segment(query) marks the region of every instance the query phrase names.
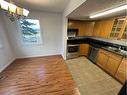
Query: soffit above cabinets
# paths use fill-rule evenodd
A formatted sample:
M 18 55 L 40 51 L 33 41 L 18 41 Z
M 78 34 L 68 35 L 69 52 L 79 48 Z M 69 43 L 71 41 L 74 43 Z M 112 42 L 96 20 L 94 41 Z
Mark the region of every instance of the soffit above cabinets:
M 22 6 L 30 10 L 39 11 L 54 12 L 63 12 L 65 8 L 70 0 L 13 0 L 11 1 L 17 4 L 17 5 Z M 10 0 L 5 0 L 8 1 Z
M 91 20 L 89 17 L 89 16 L 103 11 L 118 7 L 119 6 L 127 4 L 126 0 L 88 0 L 85 2 L 79 7 L 70 14 L 67 16 L 71 19 L 84 20 Z M 116 16 L 126 15 L 126 11 L 125 10 L 123 11 L 118 12 L 111 14 L 101 17 L 104 18 Z M 100 19 L 102 18 L 98 18 L 96 19 Z M 94 20 L 96 20 L 95 18 Z

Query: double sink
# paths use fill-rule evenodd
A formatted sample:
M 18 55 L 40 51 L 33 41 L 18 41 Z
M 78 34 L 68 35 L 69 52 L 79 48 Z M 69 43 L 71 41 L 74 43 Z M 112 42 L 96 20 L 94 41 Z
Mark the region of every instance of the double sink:
M 109 46 L 107 47 L 102 47 L 102 48 L 115 53 L 125 56 L 127 56 L 127 51 L 122 49 L 120 48 L 122 47 L 116 48 L 118 47 L 113 47 Z

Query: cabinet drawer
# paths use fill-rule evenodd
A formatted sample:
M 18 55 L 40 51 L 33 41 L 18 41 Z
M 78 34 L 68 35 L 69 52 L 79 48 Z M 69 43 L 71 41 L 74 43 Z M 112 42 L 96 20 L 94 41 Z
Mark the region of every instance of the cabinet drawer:
M 111 57 L 117 60 L 121 60 L 122 58 L 122 56 L 111 52 L 106 50 L 101 49 L 100 52 L 101 52 L 109 56 L 110 57 Z
M 109 55 L 110 52 L 106 51 L 107 50 L 100 49 L 99 52 L 105 54 L 105 55 Z
M 121 61 L 122 60 L 122 56 L 114 53 L 110 53 L 110 57 L 111 57 L 116 60 Z

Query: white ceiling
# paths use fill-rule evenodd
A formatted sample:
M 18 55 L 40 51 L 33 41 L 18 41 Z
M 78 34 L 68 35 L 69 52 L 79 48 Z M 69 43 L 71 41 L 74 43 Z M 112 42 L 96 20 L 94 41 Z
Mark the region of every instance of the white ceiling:
M 70 0 L 12 0 L 13 2 L 21 7 L 24 7 L 30 10 L 40 11 L 53 12 L 63 12 L 66 6 Z
M 114 8 L 121 5 L 126 4 L 126 0 L 88 0 L 85 2 L 79 7 L 75 10 L 68 16 L 70 19 L 85 20 L 92 20 L 88 18 L 90 17 L 89 16 L 103 11 Z M 124 11 L 119 12 L 108 15 L 105 16 L 101 18 L 96 18 L 98 19 L 102 19 L 103 18 L 115 16 L 123 15 L 127 14 L 126 13 L 125 9 Z

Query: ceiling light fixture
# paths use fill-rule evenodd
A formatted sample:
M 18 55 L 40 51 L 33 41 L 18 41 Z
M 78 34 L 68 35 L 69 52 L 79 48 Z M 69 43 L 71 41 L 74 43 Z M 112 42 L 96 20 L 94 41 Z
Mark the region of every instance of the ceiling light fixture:
M 8 10 L 9 4 L 9 3 L 3 0 L 0 0 L 0 4 L 2 9 L 4 10 Z
M 113 13 L 127 9 L 127 5 L 125 5 L 112 9 L 106 11 L 93 15 L 90 16 L 90 18 L 95 18 L 99 17 Z
M 16 5 L 15 5 L 11 3 L 9 3 L 9 11 L 13 13 L 16 13 L 16 7 L 17 9 Z
M 4 1 L 5 0 L 0 0 L 0 6 L 3 11 L 7 16 L 8 14 L 8 18 L 9 17 L 11 21 L 14 21 L 18 19 L 23 18 L 28 16 L 29 12 L 27 9 L 23 8 L 21 8 L 12 3 L 12 1 L 10 0 L 10 2 Z
M 29 12 L 29 11 L 23 8 L 23 14 L 24 16 L 28 16 Z

